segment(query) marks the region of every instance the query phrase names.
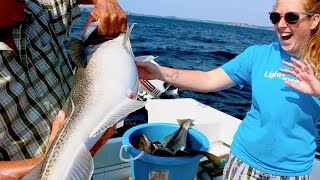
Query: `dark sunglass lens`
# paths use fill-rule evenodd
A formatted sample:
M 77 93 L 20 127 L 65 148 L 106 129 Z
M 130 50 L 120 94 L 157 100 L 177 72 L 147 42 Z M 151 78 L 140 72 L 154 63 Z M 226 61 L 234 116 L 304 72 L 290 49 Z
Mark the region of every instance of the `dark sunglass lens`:
M 273 13 L 270 13 L 270 20 L 272 24 L 276 24 L 280 21 L 281 17 L 279 13 L 275 12 L 271 12 Z
M 299 20 L 299 14 L 294 12 L 289 12 L 285 14 L 285 18 L 286 22 L 290 24 L 294 24 L 298 22 Z

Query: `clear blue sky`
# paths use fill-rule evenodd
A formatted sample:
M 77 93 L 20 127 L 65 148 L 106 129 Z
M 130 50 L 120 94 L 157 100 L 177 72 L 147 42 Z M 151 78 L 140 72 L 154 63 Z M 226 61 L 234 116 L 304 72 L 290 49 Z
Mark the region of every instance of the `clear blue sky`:
M 125 11 L 150 15 L 171 16 L 204 20 L 208 20 L 226 22 L 238 22 L 245 23 L 253 25 L 266 26 L 272 26 L 268 18 L 268 12 L 271 11 L 275 0 L 118 0 L 121 6 Z

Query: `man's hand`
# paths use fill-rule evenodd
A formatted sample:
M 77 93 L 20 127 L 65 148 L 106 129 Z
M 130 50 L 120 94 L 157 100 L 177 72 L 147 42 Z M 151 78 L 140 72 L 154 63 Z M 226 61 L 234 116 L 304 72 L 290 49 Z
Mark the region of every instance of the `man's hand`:
M 112 39 L 120 34 L 125 32 L 127 28 L 127 16 L 118 3 L 117 0 L 95 0 L 93 1 L 95 5 L 88 18 L 86 23 L 84 27 L 84 29 L 90 24 L 93 22 L 97 21 L 98 23 L 98 28 L 96 32 L 95 32 L 88 38 L 87 43 L 90 44 L 95 44 L 103 42 Z
M 34 158 L 25 160 L 7 161 L 0 161 L 0 179 L 14 180 L 22 178 L 25 175 L 35 166 L 43 160 L 44 156 L 45 155 Z M 66 117 L 64 112 L 60 111 L 57 116 L 54 122 L 53 121 L 53 125 L 46 152 L 49 148 L 52 142 L 57 134 L 63 126 L 65 122 Z
M 46 152 L 46 154 L 51 145 L 57 134 L 62 128 L 64 124 L 66 119 L 66 115 L 65 115 L 64 111 L 60 110 L 60 111 L 56 117 L 56 118 L 53 123 L 51 133 L 49 138 L 47 147 Z
M 61 110 L 58 114 L 54 122 L 53 123 L 51 134 L 49 138 L 49 140 L 46 152 L 46 154 L 56 136 L 58 133 L 62 128 L 65 122 L 66 118 L 66 117 L 65 113 Z M 107 129 L 106 131 L 97 142 L 91 149 L 90 152 L 92 156 L 93 157 L 98 150 L 107 142 L 114 133 L 116 128 L 116 123 L 115 125 Z

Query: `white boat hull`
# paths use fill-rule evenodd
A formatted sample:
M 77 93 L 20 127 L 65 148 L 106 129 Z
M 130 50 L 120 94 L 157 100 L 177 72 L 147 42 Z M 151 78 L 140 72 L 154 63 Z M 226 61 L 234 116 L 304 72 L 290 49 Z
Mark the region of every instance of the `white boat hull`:
M 148 114 L 148 122 L 164 122 L 177 123 L 176 119 L 188 118 L 195 119 L 194 126 L 193 128 L 197 129 L 206 135 L 209 139 L 211 146 L 210 152 L 218 156 L 228 153 L 230 151 L 229 147 L 232 141 L 233 136 L 242 120 L 240 120 L 213 108 L 205 105 L 193 99 L 185 98 L 179 99 L 153 99 L 148 101 L 146 107 Z M 121 145 L 121 137 L 109 140 L 106 145 L 99 150 L 94 158 L 95 168 L 93 179 L 96 180 L 114 180 L 129 179 L 130 175 L 130 164 L 120 160 L 119 156 L 119 152 Z M 311 176 L 311 180 L 318 180 L 320 176 L 320 160 L 315 159 Z M 222 175 L 213 179 L 214 180 L 218 180 L 222 179 Z M 128 158 L 130 156 L 124 152 L 123 156 Z M 206 180 L 204 177 L 200 179 Z

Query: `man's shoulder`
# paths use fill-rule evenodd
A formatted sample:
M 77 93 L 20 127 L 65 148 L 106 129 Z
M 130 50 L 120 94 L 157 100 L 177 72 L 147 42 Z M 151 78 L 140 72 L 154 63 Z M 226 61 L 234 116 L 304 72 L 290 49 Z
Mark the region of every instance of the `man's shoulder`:
M 32 13 L 38 15 L 38 13 L 44 14 L 43 13 L 47 14 L 48 18 L 53 19 L 64 19 L 66 15 L 70 14 L 73 16 L 80 14 L 80 10 L 78 6 L 77 0 L 59 1 L 59 2 L 55 0 L 30 0 L 28 1 L 27 2 L 27 10 L 32 11 Z

